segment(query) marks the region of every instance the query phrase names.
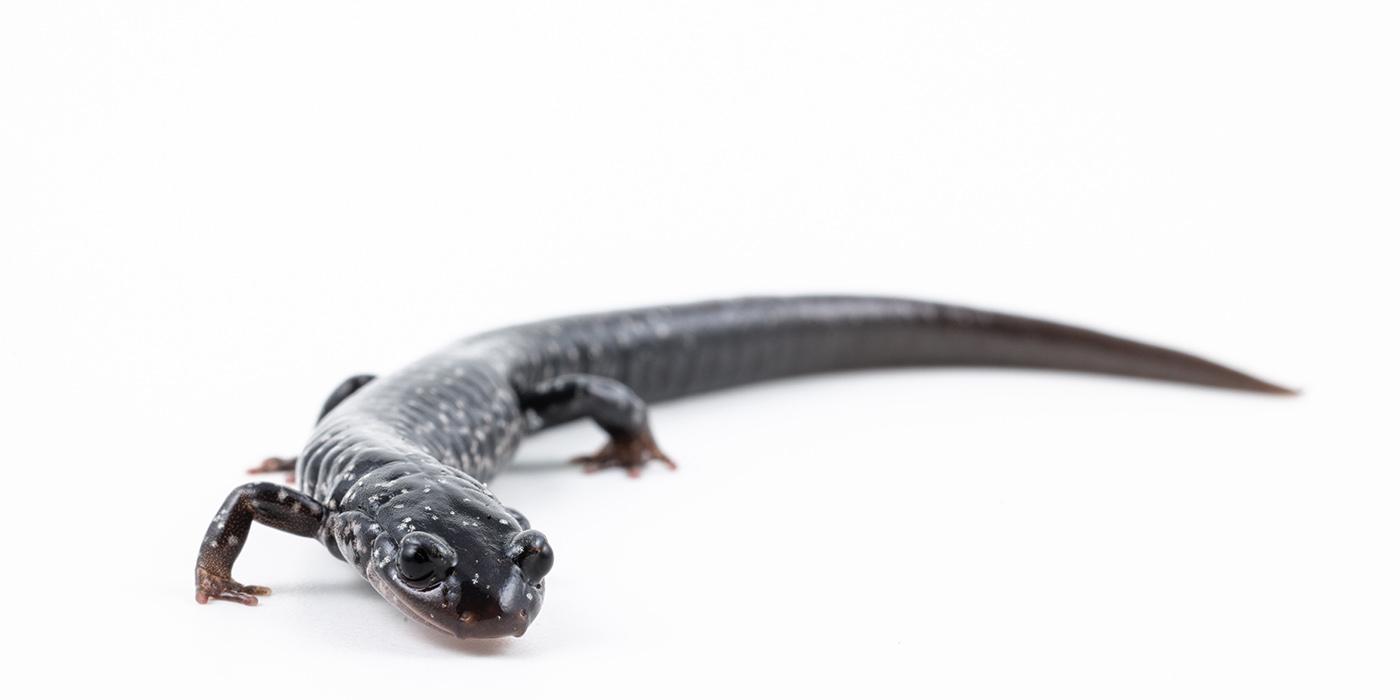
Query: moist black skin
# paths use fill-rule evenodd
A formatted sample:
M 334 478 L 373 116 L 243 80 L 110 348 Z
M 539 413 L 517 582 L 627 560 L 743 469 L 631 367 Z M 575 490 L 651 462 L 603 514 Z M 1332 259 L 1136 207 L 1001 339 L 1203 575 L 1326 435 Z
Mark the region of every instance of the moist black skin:
M 230 600 L 252 605 L 269 589 L 236 583 L 230 571 L 253 521 L 323 542 L 333 555 L 352 564 L 384 598 L 415 620 L 457 637 L 494 637 L 523 634 L 539 613 L 554 554 L 546 538 L 519 513 L 503 505 L 485 485 L 510 459 L 525 435 L 577 419 L 592 418 L 609 436 L 599 452 L 576 459 L 589 470 L 620 466 L 634 476 L 651 459 L 675 466 L 657 445 L 647 419 L 648 403 L 781 377 L 865 368 L 907 366 L 994 366 L 1057 369 L 1129 376 L 1277 394 L 1291 391 L 1189 354 L 1050 322 L 914 300 L 856 297 L 743 298 L 573 317 L 512 327 L 463 339 L 387 377 L 360 375 L 346 380 L 328 399 L 310 441 L 297 459 L 270 459 L 252 472 L 296 471 L 299 489 L 265 483 L 251 483 L 232 491 L 205 534 L 196 566 L 196 600 Z

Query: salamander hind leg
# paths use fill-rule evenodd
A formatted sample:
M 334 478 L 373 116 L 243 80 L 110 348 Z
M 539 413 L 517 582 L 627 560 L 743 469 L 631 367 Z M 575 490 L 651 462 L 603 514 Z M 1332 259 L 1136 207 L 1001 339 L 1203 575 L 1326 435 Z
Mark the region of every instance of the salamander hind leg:
M 234 490 L 228 497 L 212 521 L 201 544 L 196 566 L 196 601 L 202 604 L 212 600 L 225 600 L 255 606 L 260 595 L 268 595 L 271 591 L 267 587 L 242 584 L 233 579 L 231 569 L 246 542 L 251 525 L 255 521 L 271 527 L 305 537 L 313 537 L 322 525 L 327 511 L 319 502 L 302 493 L 272 483 L 251 483 Z
M 325 401 L 318 417 L 318 422 L 348 398 L 376 378 L 374 375 L 363 374 L 353 376 L 343 381 L 330 395 Z M 257 466 L 246 470 L 251 474 L 286 473 L 286 482 L 291 483 L 295 482 L 296 457 L 283 458 L 274 456 L 266 459 Z
M 324 403 L 318 418 L 318 422 L 348 398 L 375 379 L 375 375 L 364 374 L 353 376 L 343 381 L 331 394 Z
M 521 406 L 538 421 L 542 428 L 585 417 L 595 421 L 609 436 L 609 442 L 593 454 L 576 457 L 570 461 L 583 465 L 585 472 L 590 473 L 611 467 L 625 468 L 630 476 L 639 476 L 643 466 L 654 459 L 675 470 L 676 465 L 658 446 L 649 425 L 645 402 L 625 384 L 609 378 L 591 375 L 563 375 L 521 393 Z
M 286 473 L 286 482 L 290 484 L 295 481 L 295 477 L 296 457 L 283 458 L 275 457 L 269 457 L 262 462 L 257 466 L 247 470 L 248 474 L 282 473 Z

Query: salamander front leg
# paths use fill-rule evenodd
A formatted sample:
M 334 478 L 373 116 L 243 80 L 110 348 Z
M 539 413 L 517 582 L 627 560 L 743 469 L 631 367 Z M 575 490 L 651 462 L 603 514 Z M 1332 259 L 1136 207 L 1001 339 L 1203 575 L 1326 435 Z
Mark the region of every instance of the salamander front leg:
M 677 468 L 675 462 L 661 451 L 650 432 L 622 436 L 613 435 L 608 443 L 592 454 L 580 455 L 570 459 L 571 463 L 583 465 L 584 473 L 593 473 L 609 467 L 621 467 L 626 469 L 629 476 L 635 478 L 640 476 L 642 466 L 653 460 L 660 461 L 673 470 Z
M 564 375 L 521 393 L 521 406 L 538 420 L 543 428 L 584 417 L 592 418 L 609 436 L 609 442 L 595 453 L 574 458 L 572 462 L 584 465 L 585 472 L 593 472 L 609 467 L 624 467 L 630 476 L 639 476 L 642 466 L 653 460 L 661 461 L 673 470 L 677 466 L 658 446 L 649 427 L 645 402 L 625 384 L 609 378 L 591 375 Z
M 322 525 L 327 511 L 319 502 L 302 493 L 272 483 L 250 483 L 232 491 L 211 523 L 201 544 L 196 567 L 196 600 L 203 605 L 211 599 L 232 601 L 255 606 L 258 600 L 256 596 L 270 594 L 270 589 L 260 586 L 242 585 L 232 578 L 231 569 L 247 539 L 251 524 L 255 521 L 271 527 L 305 537 L 313 537 Z

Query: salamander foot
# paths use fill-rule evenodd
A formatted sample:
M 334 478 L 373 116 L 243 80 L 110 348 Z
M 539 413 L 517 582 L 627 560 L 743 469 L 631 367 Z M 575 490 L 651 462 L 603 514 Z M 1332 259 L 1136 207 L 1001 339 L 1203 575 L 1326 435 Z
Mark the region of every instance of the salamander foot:
M 296 457 L 286 458 L 271 457 L 266 459 L 257 466 L 246 470 L 250 474 L 272 473 L 287 472 L 286 483 L 293 483 L 295 478 Z
M 245 605 L 254 606 L 258 604 L 258 596 L 270 595 L 271 589 L 266 587 L 241 584 L 229 577 L 213 574 L 200 567 L 197 571 L 196 601 L 201 604 L 205 604 L 210 600 L 224 600 L 241 603 Z
M 621 467 L 626 469 L 629 476 L 635 478 L 640 476 L 643 465 L 653 460 L 661 461 L 672 470 L 676 469 L 676 463 L 660 450 L 650 432 L 622 437 L 615 436 L 594 454 L 581 456 L 570 459 L 571 463 L 584 465 L 584 473 L 593 473 L 609 467 Z

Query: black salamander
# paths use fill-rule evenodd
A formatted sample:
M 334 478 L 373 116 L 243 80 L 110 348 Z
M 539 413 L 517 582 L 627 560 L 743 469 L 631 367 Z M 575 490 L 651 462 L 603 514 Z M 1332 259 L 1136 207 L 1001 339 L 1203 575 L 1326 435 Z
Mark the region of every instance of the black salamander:
M 598 452 L 576 459 L 587 471 L 619 466 L 635 476 L 646 462 L 657 460 L 675 466 L 657 445 L 646 416 L 649 403 L 781 377 L 864 368 L 912 366 L 992 366 L 1041 368 L 1114 374 L 1278 394 L 1290 391 L 1192 355 L 1055 323 L 928 302 L 886 298 L 804 297 L 742 299 L 579 316 L 512 327 L 467 338 L 386 377 L 356 376 L 343 383 L 327 401 L 309 443 L 296 459 L 270 459 L 253 472 L 295 471 L 300 490 L 272 483 L 253 483 L 234 489 L 214 518 L 202 542 L 196 568 L 196 600 L 229 600 L 251 605 L 269 589 L 236 583 L 230 572 L 254 522 L 321 541 L 333 555 L 353 565 L 379 594 L 413 619 L 458 638 L 521 635 L 539 614 L 554 554 L 547 540 L 523 515 L 501 503 L 486 486 L 527 435 L 580 418 L 592 419 L 609 435 Z

